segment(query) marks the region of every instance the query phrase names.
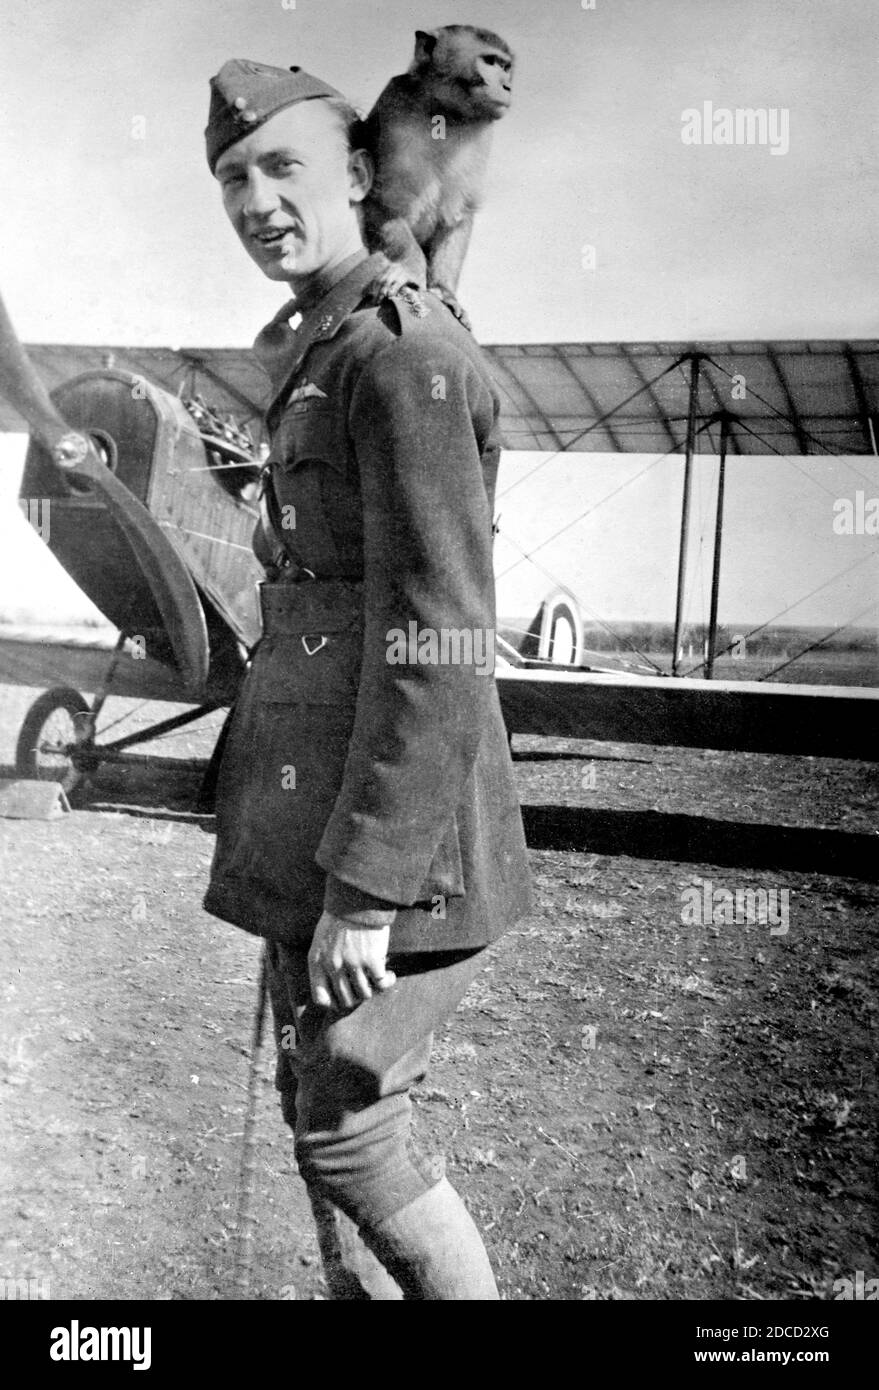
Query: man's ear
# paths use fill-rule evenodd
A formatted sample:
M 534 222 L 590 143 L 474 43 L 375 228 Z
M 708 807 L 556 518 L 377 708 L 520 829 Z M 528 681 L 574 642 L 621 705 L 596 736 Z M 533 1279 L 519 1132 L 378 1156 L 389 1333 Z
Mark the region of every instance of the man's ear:
M 349 200 L 352 204 L 362 202 L 366 197 L 374 181 L 375 169 L 374 162 L 369 152 L 364 149 L 357 149 L 348 156 Z

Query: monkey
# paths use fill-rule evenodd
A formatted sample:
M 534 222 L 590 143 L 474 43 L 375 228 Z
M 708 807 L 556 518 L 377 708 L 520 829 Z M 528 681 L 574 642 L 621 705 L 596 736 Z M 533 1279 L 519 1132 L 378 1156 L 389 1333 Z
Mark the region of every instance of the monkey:
M 416 33 L 414 57 L 407 73 L 391 78 L 362 126 L 362 142 L 374 164 L 374 180 L 362 206 L 364 233 L 369 250 L 383 252 L 392 263 L 381 278 L 384 293 L 394 293 L 411 282 L 434 291 L 468 327 L 469 323 L 456 298 L 459 275 L 470 239 L 474 215 L 481 202 L 494 123 L 510 106 L 514 55 L 504 40 L 487 30 L 466 25 L 451 25 Z

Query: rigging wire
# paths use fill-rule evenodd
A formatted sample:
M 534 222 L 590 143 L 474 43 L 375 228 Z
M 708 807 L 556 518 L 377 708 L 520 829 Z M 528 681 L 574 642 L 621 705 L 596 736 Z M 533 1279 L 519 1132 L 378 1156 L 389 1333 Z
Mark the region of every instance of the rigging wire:
M 100 730 L 96 729 L 94 735 L 95 739 L 99 734 L 103 735 L 121 723 L 128 719 L 133 717 L 148 704 L 152 702 L 148 698 L 136 704 L 134 708 L 123 712 L 121 715 L 110 723 L 102 726 Z
M 771 670 L 758 677 L 758 681 L 765 681 L 798 660 L 809 652 L 815 650 L 833 637 L 851 627 L 860 619 L 879 605 L 879 599 L 873 601 L 847 622 L 838 626 L 791 657 L 782 662 Z
M 649 390 L 660 380 L 681 365 L 677 360 L 641 386 L 624 400 L 619 402 L 602 416 L 595 420 L 582 430 L 575 434 L 564 448 L 556 450 L 521 477 L 504 489 L 497 497 L 498 501 L 560 455 L 569 451 L 587 435 L 607 422 L 615 414 L 640 395 Z M 676 445 L 671 449 L 667 450 L 666 454 L 676 451 L 680 445 Z
M 780 618 L 841 578 L 848 573 L 869 561 L 879 558 L 879 551 L 874 551 L 864 556 L 817 586 L 808 593 L 785 607 L 769 619 L 753 628 L 738 639 L 715 653 L 716 657 L 722 656 L 734 646 L 738 644 L 738 640 L 745 641 L 760 632 Z M 706 662 L 702 661 L 684 673 L 684 676 L 690 676 L 703 668 Z
M 231 541 L 221 537 L 217 537 L 188 528 L 174 522 L 162 520 L 159 524 L 169 529 L 192 536 L 252 554 L 252 547 Z
M 625 645 L 646 663 L 651 666 L 661 675 L 665 674 L 662 669 L 648 656 L 644 653 L 628 638 L 618 633 L 603 619 L 578 597 L 578 602 L 585 611 L 618 642 Z M 507 537 L 507 542 L 520 552 L 523 558 L 527 559 L 551 581 L 556 587 L 564 589 L 568 587 L 544 566 L 530 556 L 525 554 L 514 540 Z
M 499 581 L 525 560 L 531 563 L 555 584 L 563 588 L 567 587 L 534 558 L 535 554 L 562 534 L 647 473 L 650 469 L 677 451 L 677 444 L 653 459 L 642 469 L 554 533 L 532 551 L 527 553 L 506 533 L 498 529 L 496 534 L 503 535 L 506 542 L 519 552 L 521 558 L 505 568 L 495 579 Z M 581 604 L 591 617 L 609 632 L 617 642 L 622 643 L 662 676 L 666 674 L 662 667 L 627 638 L 617 633 L 585 604 Z M 710 422 L 706 421 L 697 429 L 696 437 L 709 427 Z
M 145 739 L 136 746 L 147 749 L 151 743 L 165 743 L 181 737 L 197 737 L 199 732 L 192 727 L 197 723 L 194 719 L 191 725 L 164 733 L 159 734 L 153 739 Z M 216 725 L 212 725 L 202 722 L 200 732 L 214 736 L 218 731 L 222 721 L 218 721 Z M 201 720 L 206 721 L 212 713 L 220 713 L 225 717 L 226 706 L 222 706 L 201 716 Z
M 644 661 L 638 662 L 626 661 L 621 653 L 611 652 L 603 652 L 597 648 L 584 646 L 584 654 L 599 657 L 614 657 L 628 669 L 656 670 L 664 674 L 660 668 L 646 659 L 647 665 Z M 616 631 L 595 613 L 587 614 L 600 626 L 604 628 L 618 643 L 626 643 L 628 640 Z M 505 621 L 503 631 L 520 637 L 535 638 L 536 634 L 533 629 L 523 629 Z M 548 658 L 532 657 L 527 658 L 528 665 L 546 667 L 552 669 L 559 669 L 559 664 Z M 508 643 L 516 654 L 521 657 L 523 653 Z M 505 641 L 499 632 L 498 641 Z M 631 652 L 638 650 L 630 646 Z M 559 587 L 566 588 L 559 581 Z M 581 604 L 585 611 L 586 606 Z
M 517 544 L 515 548 L 520 551 L 521 559 L 530 560 L 536 553 L 579 522 L 591 514 L 626 488 L 642 477 L 657 464 L 677 451 L 677 445 L 656 456 L 641 470 L 612 490 L 543 541 L 530 552 L 524 552 Z M 520 559 L 497 575 L 498 580 L 504 577 L 523 562 Z M 500 533 L 512 544 L 505 532 Z M 706 427 L 703 423 L 699 432 Z
M 680 358 L 647 382 L 628 397 L 572 438 L 566 448 L 557 450 L 550 454 L 500 494 L 498 500 L 531 477 L 561 454 L 571 448 L 590 432 L 604 424 L 618 411 L 638 396 L 651 388 L 660 380 L 674 370 L 678 370 L 685 381 L 685 359 Z M 534 555 L 578 522 L 584 519 L 604 503 L 616 495 L 632 482 L 636 481 L 654 465 L 672 453 L 677 451 L 680 445 L 676 445 L 649 463 L 647 467 L 561 528 L 550 536 L 531 552 L 525 552 L 504 534 L 505 538 L 519 551 L 521 558 L 501 572 L 499 579 L 509 573 L 525 560 L 529 560 L 538 568 L 548 575 L 547 571 L 534 560 Z M 766 440 L 740 417 L 736 417 L 736 422 L 771 452 L 782 458 L 799 473 L 827 495 L 834 495 L 828 488 L 804 469 L 789 455 L 780 450 Z M 843 456 L 836 454 L 821 440 L 798 422 L 804 436 L 828 455 L 850 469 L 858 477 L 872 485 L 872 480 L 862 473 Z M 776 416 L 789 424 L 789 419 L 779 408 L 753 388 L 749 388 L 751 395 L 765 406 Z M 705 519 L 703 515 L 700 519 L 699 573 L 704 581 L 703 555 Z M 709 354 L 703 354 L 703 360 L 709 363 L 730 380 L 735 378 L 725 367 Z M 631 643 L 627 643 L 634 652 L 657 670 L 662 669 Z M 691 669 L 695 672 L 703 668 L 705 664 L 704 660 Z M 505 383 L 501 383 L 509 399 L 514 399 Z M 613 630 L 594 614 L 593 615 L 609 632 Z M 762 624 L 746 636 L 752 635 L 769 624 Z M 718 656 L 731 649 L 734 644 L 730 643 Z M 705 422 L 696 433 L 707 427 L 709 422 Z M 790 610 L 785 608 L 778 616 Z M 709 439 L 714 443 L 709 429 Z M 622 640 L 615 633 L 615 640 Z
M 875 479 L 869 478 L 849 462 L 848 456 L 836 452 L 808 430 L 807 430 L 797 416 L 796 425 L 803 437 L 820 448 L 830 457 L 842 463 L 858 477 L 871 486 L 875 486 Z M 792 423 L 789 417 L 773 403 L 749 386 L 747 391 L 787 424 Z M 736 378 L 724 366 L 706 353 L 703 358 L 732 381 Z M 736 415 L 736 423 L 744 425 L 744 421 Z M 772 449 L 783 457 L 789 457 L 778 450 Z
M 789 463 L 828 495 L 835 495 L 827 489 L 798 465 L 796 461 L 772 444 L 762 436 L 750 425 L 740 418 L 736 418 L 736 423 L 772 453 Z M 790 611 L 838 578 L 842 577 L 848 572 L 847 568 L 812 591 L 745 635 L 745 640 L 771 624 L 779 617 Z M 706 665 L 704 660 L 683 674 L 688 676 L 697 672 Z M 715 653 L 715 657 L 722 656 L 737 643 L 732 642 Z M 854 568 L 864 560 L 874 558 L 876 555 L 867 555 L 848 568 Z
M 817 488 L 832 498 L 836 499 L 836 492 L 827 487 L 811 474 L 801 467 L 796 458 L 779 449 L 763 436 L 756 431 L 752 426 L 740 418 L 736 417 L 736 423 L 741 429 L 750 434 L 766 449 L 786 462 Z M 845 461 L 837 456 L 833 456 L 836 461 L 843 462 Z

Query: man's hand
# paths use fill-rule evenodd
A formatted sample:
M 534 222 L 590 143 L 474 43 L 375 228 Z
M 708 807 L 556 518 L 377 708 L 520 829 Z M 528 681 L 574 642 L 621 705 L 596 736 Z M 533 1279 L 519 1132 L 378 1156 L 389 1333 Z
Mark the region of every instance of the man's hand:
M 319 921 L 307 956 L 312 997 L 317 1005 L 329 1008 L 349 1009 L 392 986 L 396 980 L 394 973 L 385 969 L 390 935 L 390 922 L 385 926 L 361 927 L 324 910 Z

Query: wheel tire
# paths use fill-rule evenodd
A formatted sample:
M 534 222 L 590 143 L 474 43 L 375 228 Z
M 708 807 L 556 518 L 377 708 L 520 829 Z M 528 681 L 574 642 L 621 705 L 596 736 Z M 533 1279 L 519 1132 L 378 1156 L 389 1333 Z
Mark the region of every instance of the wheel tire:
M 91 735 L 85 740 L 77 736 L 76 718 L 90 712 L 90 707 L 82 695 L 73 688 L 59 687 L 44 692 L 32 705 L 23 722 L 16 747 L 16 771 L 20 777 L 59 782 L 67 794 L 77 785 L 82 775 L 74 749 L 78 743 L 91 744 Z M 57 746 L 58 751 L 50 751 L 44 745 L 50 742 Z

